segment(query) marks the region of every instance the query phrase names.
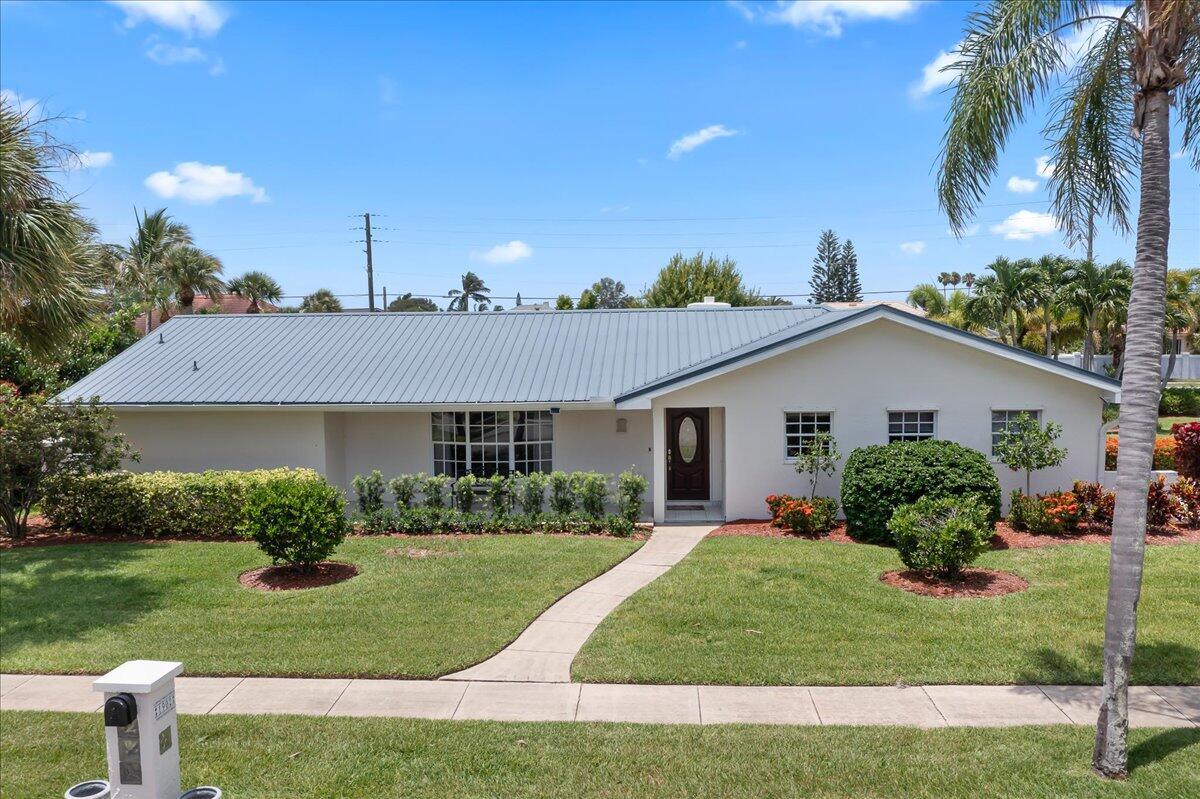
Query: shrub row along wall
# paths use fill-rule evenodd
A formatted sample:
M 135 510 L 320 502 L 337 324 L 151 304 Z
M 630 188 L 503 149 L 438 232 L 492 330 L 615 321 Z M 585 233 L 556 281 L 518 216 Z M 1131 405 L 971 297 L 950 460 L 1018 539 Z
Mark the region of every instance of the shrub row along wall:
M 1188 386 L 1168 386 L 1162 393 L 1160 401 L 1160 416 L 1193 416 L 1200 417 L 1200 387 Z
M 314 470 L 281 468 L 247 471 L 208 471 L 200 473 L 161 472 L 115 472 L 83 476 L 62 481 L 48 492 L 42 511 L 58 526 L 87 534 L 159 537 L 195 537 L 218 538 L 238 535 L 248 497 L 252 490 L 280 478 L 291 477 L 324 483 L 324 479 Z
M 356 522 L 366 531 L 415 533 L 426 532 L 605 532 L 627 536 L 641 516 L 648 480 L 632 469 L 615 476 L 592 472 L 564 472 L 498 475 L 481 480 L 470 474 L 455 479 L 445 475 L 404 474 L 385 481 L 379 470 L 352 480 L 357 502 Z M 384 506 L 385 486 L 394 499 L 394 507 Z M 619 513 L 605 515 L 605 505 L 614 503 Z

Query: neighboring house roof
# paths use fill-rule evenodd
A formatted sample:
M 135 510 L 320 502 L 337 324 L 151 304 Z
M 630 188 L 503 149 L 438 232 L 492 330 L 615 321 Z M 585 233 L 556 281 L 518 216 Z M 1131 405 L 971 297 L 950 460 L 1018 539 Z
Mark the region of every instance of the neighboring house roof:
M 759 308 L 548 311 L 533 313 L 366 313 L 177 316 L 61 394 L 64 399 L 99 397 L 106 405 L 421 405 L 619 402 L 756 359 L 885 314 L 970 340 L 974 344 L 1113 391 L 1114 381 L 882 306 L 837 312 L 815 306 L 780 306 Z
M 832 310 L 852 310 L 881 305 L 885 305 L 894 309 L 923 317 L 927 315 L 925 311 L 906 302 L 895 300 L 870 300 L 866 301 L 838 302 L 826 302 L 821 305 Z
M 193 314 L 207 311 L 215 305 L 219 306 L 221 314 L 246 314 L 251 304 L 249 300 L 234 294 L 222 294 L 215 303 L 207 295 L 197 295 L 193 301 Z M 139 335 L 145 335 L 145 313 L 135 318 L 135 326 Z M 262 313 L 270 313 L 278 311 L 277 306 L 267 302 L 260 302 L 260 308 Z M 156 329 L 163 324 L 160 313 L 156 310 L 152 312 L 153 328 Z M 168 319 L 180 314 L 177 306 L 172 309 L 171 315 Z

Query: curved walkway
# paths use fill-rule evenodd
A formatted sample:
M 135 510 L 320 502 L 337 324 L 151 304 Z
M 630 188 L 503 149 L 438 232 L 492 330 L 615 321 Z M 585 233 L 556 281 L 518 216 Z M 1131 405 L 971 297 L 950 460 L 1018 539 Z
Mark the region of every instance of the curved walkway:
M 440 679 L 454 681 L 540 682 L 570 683 L 570 666 L 578 652 L 602 620 L 628 597 L 653 581 L 686 556 L 715 526 L 698 526 L 657 526 L 649 540 L 638 551 L 608 571 L 566 595 L 530 624 L 514 642 L 484 662 Z

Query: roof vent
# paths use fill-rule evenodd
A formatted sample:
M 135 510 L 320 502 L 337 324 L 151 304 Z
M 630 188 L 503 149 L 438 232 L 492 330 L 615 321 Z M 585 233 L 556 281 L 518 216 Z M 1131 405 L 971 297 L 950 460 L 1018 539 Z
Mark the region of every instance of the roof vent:
M 731 308 L 730 303 L 724 302 L 717 302 L 714 296 L 704 296 L 703 301 L 690 303 L 687 306 L 688 309 L 714 309 Z

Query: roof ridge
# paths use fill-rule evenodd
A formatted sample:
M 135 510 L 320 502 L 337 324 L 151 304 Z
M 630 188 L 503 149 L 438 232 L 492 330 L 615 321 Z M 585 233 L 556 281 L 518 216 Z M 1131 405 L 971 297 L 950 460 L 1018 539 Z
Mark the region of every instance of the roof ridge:
M 715 313 L 783 311 L 814 311 L 822 313 L 833 313 L 843 309 L 830 309 L 819 305 L 807 304 L 803 305 L 781 305 L 689 308 L 683 307 L 564 309 L 552 309 L 521 311 L 506 309 L 502 311 L 376 311 L 352 310 L 332 312 L 288 312 L 278 311 L 254 313 L 210 313 L 176 314 L 168 318 L 167 322 L 177 319 L 195 319 L 207 317 L 224 318 L 297 318 L 362 316 L 379 317 L 411 316 L 422 317 L 467 315 L 473 317 L 507 316 L 515 314 L 526 314 L 540 316 L 563 314 L 595 313 L 612 314 L 637 313 L 696 312 Z

